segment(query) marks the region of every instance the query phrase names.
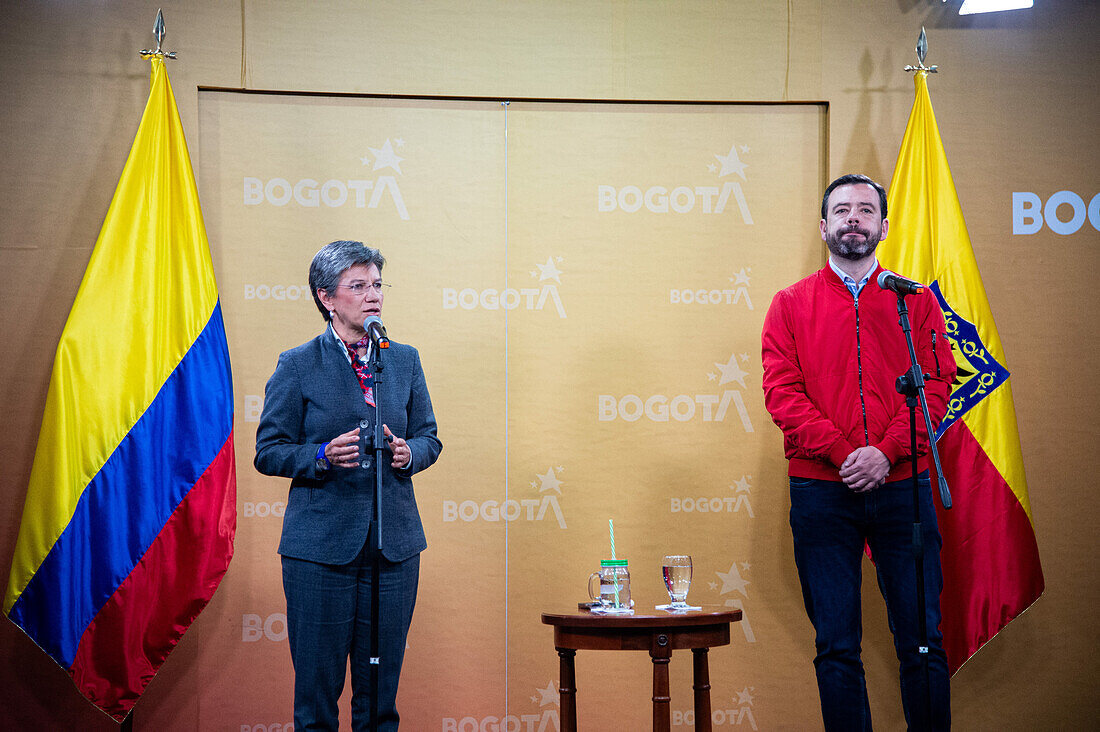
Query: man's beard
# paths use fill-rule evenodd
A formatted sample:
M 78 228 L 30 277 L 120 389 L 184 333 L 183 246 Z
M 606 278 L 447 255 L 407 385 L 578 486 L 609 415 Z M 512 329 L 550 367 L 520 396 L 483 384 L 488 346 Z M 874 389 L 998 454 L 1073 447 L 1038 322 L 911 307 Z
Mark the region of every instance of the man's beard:
M 835 232 L 829 233 L 826 238 L 826 243 L 830 252 L 840 258 L 854 261 L 862 259 L 874 253 L 881 238 L 881 228 L 874 230 L 862 229 L 858 227 L 846 227 Z M 845 241 L 842 237 L 851 233 L 861 233 L 865 238 Z

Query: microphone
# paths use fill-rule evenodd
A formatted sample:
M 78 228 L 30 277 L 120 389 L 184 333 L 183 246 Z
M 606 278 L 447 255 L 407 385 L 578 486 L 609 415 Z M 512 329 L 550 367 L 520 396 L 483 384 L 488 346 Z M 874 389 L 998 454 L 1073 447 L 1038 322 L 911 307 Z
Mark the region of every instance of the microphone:
M 924 291 L 925 286 L 919 283 L 899 276 L 889 271 L 885 270 L 877 277 L 877 283 L 881 289 L 892 291 L 901 296 L 913 294 L 919 294 Z
M 390 345 L 385 328 L 381 319 L 377 316 L 372 316 L 367 317 L 363 322 L 363 326 L 370 338 L 373 345 L 378 348 L 385 349 Z

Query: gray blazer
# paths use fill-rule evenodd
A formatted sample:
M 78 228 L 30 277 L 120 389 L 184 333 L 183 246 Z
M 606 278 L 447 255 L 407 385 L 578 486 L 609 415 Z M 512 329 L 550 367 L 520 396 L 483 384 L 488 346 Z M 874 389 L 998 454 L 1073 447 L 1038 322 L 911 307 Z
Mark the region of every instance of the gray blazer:
M 345 351 L 327 331 L 305 344 L 281 354 L 275 371 L 266 385 L 264 405 L 256 437 L 255 467 L 263 474 L 292 479 L 278 553 L 290 557 L 331 564 L 344 564 L 354 560 L 366 542 L 373 509 L 375 468 L 317 468 L 316 457 L 320 446 L 373 417 Z M 426 540 L 415 499 L 411 476 L 435 463 L 442 447 L 418 352 L 413 347 L 394 342 L 382 352 L 381 419 L 396 436 L 406 439 L 411 452 L 410 465 L 398 471 L 390 466 L 391 454 L 386 447 L 382 464 L 382 554 L 394 563 L 411 557 L 426 548 Z M 365 456 L 373 459 L 373 451 L 368 449 Z

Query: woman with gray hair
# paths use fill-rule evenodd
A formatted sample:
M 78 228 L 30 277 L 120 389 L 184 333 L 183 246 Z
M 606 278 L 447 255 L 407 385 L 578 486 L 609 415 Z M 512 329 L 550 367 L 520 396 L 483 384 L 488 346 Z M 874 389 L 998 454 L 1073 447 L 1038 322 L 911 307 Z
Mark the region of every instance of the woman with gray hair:
M 380 315 L 387 286 L 380 277 L 385 261 L 379 251 L 354 241 L 336 241 L 322 247 L 313 258 L 308 277 L 316 305 L 327 323 L 324 332 L 308 342 L 281 354 L 265 391 L 265 401 L 257 433 L 255 466 L 261 473 L 291 479 L 279 550 L 287 608 L 287 631 L 295 674 L 294 729 L 338 728 L 338 707 L 349 658 L 351 663 L 353 728 L 365 729 L 370 721 L 371 572 L 376 560 L 380 577 L 378 729 L 397 729 L 396 691 L 418 586 L 420 552 L 427 547 L 410 477 L 433 464 L 442 448 L 417 349 L 394 342 L 379 351 L 385 377 L 376 402 L 368 360 L 372 346 L 363 321 Z M 376 470 L 382 476 L 383 541 L 379 557 L 369 533 L 374 506 Z M 373 465 L 372 437 L 376 410 L 380 416 L 389 451 L 388 459 Z

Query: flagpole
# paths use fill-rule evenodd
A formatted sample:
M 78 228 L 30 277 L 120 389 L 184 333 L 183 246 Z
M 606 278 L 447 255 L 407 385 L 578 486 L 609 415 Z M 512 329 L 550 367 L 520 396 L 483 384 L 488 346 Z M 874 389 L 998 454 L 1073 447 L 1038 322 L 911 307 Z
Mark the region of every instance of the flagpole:
M 916 49 L 918 60 L 918 66 L 906 65 L 903 70 L 907 72 L 913 72 L 938 73 L 938 67 L 934 65 L 929 67 L 923 64 L 927 54 L 927 38 L 924 26 L 922 26 L 918 39 Z
M 143 58 L 148 59 L 156 57 L 161 58 L 176 59 L 177 55 L 175 51 L 168 52 L 162 51 L 162 42 L 165 35 L 165 26 L 162 11 L 159 7 L 153 28 L 153 34 L 156 41 L 156 46 L 155 50 L 141 49 L 138 54 Z

